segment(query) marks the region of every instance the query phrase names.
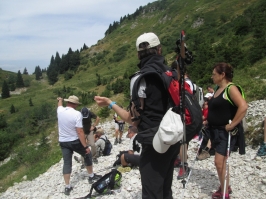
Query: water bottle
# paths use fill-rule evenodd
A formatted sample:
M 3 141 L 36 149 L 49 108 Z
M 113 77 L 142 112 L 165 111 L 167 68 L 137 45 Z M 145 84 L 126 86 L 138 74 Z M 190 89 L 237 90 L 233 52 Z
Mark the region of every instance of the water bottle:
M 97 188 L 99 190 L 106 186 L 106 182 L 104 181 L 98 185 Z

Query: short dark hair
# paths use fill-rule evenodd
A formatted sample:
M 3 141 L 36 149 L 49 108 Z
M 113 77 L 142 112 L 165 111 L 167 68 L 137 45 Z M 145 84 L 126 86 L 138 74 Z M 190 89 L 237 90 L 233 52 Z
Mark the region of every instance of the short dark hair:
M 161 49 L 161 45 L 156 46 L 151 48 L 148 48 L 149 44 L 148 42 L 142 42 L 144 43 L 140 43 L 139 46 L 141 48 L 146 50 L 138 51 L 139 58 L 142 59 L 148 56 L 158 54 L 158 51 L 160 47 Z

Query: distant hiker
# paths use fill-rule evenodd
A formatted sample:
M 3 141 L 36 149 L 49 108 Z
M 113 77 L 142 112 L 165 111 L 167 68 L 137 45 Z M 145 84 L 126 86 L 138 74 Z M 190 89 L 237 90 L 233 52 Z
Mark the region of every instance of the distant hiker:
M 141 103 L 140 112 L 133 110 L 133 103 L 130 110 L 137 116 L 141 113 L 141 117 L 132 117 L 130 112 L 127 111 L 118 106 L 115 102 L 108 98 L 99 96 L 95 96 L 96 103 L 100 106 L 109 106 L 109 108 L 114 110 L 123 120 L 132 125 L 134 122 L 134 125 L 138 124 L 137 127 L 139 132 L 136 139 L 138 141 L 146 135 L 150 136 L 147 142 L 140 142 L 142 145 L 142 151 L 140 157 L 140 163 L 139 168 L 141 176 L 142 190 L 142 199 L 160 199 L 173 198 L 171 189 L 173 178 L 174 162 L 180 148 L 180 142 L 174 142 L 169 145 L 165 144 L 164 143 L 156 133 L 162 119 L 168 109 L 167 104 L 168 106 L 169 95 L 163 84 L 161 78 L 155 75 L 146 75 L 144 78 L 146 87 L 144 88 L 138 89 L 138 95 L 146 98 L 139 98 Z M 136 44 L 138 55 L 140 62 L 138 65 L 141 71 L 148 68 L 155 71 L 159 71 L 163 73 L 171 69 L 163 63 L 166 61 L 162 55 L 162 49 L 158 37 L 153 33 L 144 33 L 137 38 Z M 157 144 L 155 147 L 160 147 L 164 149 L 161 154 L 154 149 L 153 141 Z
M 259 149 L 257 153 L 258 156 L 266 156 L 266 116 L 264 119 L 263 125 L 264 123 L 263 127 L 264 125 L 264 142 L 261 143 L 263 144 L 261 144 Z
M 64 162 L 63 167 L 63 172 L 65 183 L 65 192 L 64 190 L 65 195 L 69 195 L 73 188 L 70 184 L 70 177 L 72 169 L 72 156 L 74 151 L 78 153 L 82 156 L 84 156 L 85 165 L 89 175 L 89 179 L 88 180 L 90 184 L 101 177 L 100 175 L 96 175 L 93 171 L 91 151 L 86 142 L 82 122 L 82 116 L 79 111 L 75 110 L 79 104 L 79 98 L 73 95 L 68 98 L 69 99 L 64 99 L 67 103 L 66 107 L 63 107 L 63 100 L 61 97 L 57 97 L 58 102 L 57 115 L 58 120 L 59 142 L 61 149 L 63 157 Z
M 95 143 L 97 152 L 96 156 L 98 157 L 103 155 L 104 156 L 109 155 L 111 151 L 112 147 L 111 143 L 110 142 L 104 132 L 104 129 L 100 128 L 96 130 L 95 137 Z M 109 150 L 108 148 L 109 146 Z
M 121 162 L 122 166 L 139 166 L 140 157 L 141 149 L 141 144 L 138 143 L 136 139 L 135 139 L 138 132 L 138 131 L 137 127 L 133 126 L 129 126 L 128 131 L 127 137 L 130 138 L 129 151 L 128 149 L 127 153 L 123 153 L 121 156 Z
M 86 107 L 82 107 L 81 111 L 83 118 L 82 120 L 83 128 L 86 138 L 87 145 L 88 145 L 91 147 L 92 159 L 94 163 L 98 163 L 98 161 L 96 155 L 96 148 L 94 138 L 94 133 L 96 130 L 96 126 L 98 125 L 100 118 Z M 81 155 L 80 159 L 75 156 L 76 157 L 74 157 L 76 161 L 81 161 L 82 163 L 82 168 L 84 164 L 84 159 Z M 92 124 L 92 119 L 95 119 L 94 124 Z
M 207 86 L 208 93 L 211 93 L 209 94 L 214 95 L 214 91 L 213 87 L 209 85 L 210 86 Z
M 219 198 L 219 199 L 223 198 L 225 179 L 226 183 L 225 197 L 226 199 L 230 198 L 229 193 L 231 192 L 231 188 L 229 185 L 229 169 L 227 172 L 227 180 L 225 177 L 227 165 L 226 166 L 228 141 L 229 136 L 228 132 L 235 130 L 235 127 L 238 127 L 245 115 L 248 107 L 246 102 L 243 98 L 241 93 L 235 84 L 231 86 L 229 92 L 230 98 L 234 105 L 232 105 L 230 101 L 226 99 L 225 90 L 232 81 L 233 77 L 233 70 L 232 66 L 226 63 L 218 63 L 213 67 L 212 76 L 213 83 L 218 85 L 216 92 L 215 92 L 213 97 L 209 100 L 208 105 L 208 115 L 207 119 L 210 130 L 211 140 L 211 144 L 215 149 L 215 164 L 220 183 L 220 187 L 216 192 L 212 194 L 212 198 L 216 199 Z M 237 135 L 231 136 L 230 151 L 232 150 L 235 144 L 237 139 Z M 233 121 L 229 125 L 229 120 Z
M 118 144 L 119 142 L 119 145 L 122 141 L 122 137 L 124 129 L 125 121 L 122 120 L 120 116 L 115 113 L 113 117 L 115 122 L 115 140 L 114 145 Z

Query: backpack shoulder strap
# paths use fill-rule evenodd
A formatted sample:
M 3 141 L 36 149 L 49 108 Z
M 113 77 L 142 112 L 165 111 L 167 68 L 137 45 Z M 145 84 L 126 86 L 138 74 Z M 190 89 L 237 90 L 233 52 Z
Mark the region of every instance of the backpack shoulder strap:
M 228 101 L 234 106 L 235 106 L 235 105 L 231 98 L 230 97 L 230 92 L 229 94 L 230 88 L 231 86 L 234 85 L 236 86 L 241 94 L 243 99 L 245 99 L 245 95 L 243 90 L 241 86 L 239 85 L 234 84 L 235 83 L 230 83 L 230 85 L 229 83 L 225 89 L 225 96 Z

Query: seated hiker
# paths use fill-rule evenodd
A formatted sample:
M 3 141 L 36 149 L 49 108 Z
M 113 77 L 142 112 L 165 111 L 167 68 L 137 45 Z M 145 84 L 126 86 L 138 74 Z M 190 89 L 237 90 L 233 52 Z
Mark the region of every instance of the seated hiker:
M 138 143 L 135 139 L 136 136 L 138 132 L 138 129 L 134 126 L 129 126 L 128 131 L 127 137 L 130 138 L 129 150 L 127 151 L 123 151 L 117 156 L 118 158 L 116 162 L 115 161 L 114 166 L 121 164 L 123 166 L 139 166 L 140 155 L 141 151 L 141 144 Z
M 105 147 L 105 139 L 107 139 L 106 135 L 105 134 L 103 129 L 100 128 L 96 130 L 95 137 L 96 154 L 96 158 L 97 157 L 101 156 L 103 151 Z
M 259 149 L 257 153 L 258 156 L 266 156 L 266 116 L 264 119 L 263 125 L 264 123 L 264 142 L 261 144 Z

